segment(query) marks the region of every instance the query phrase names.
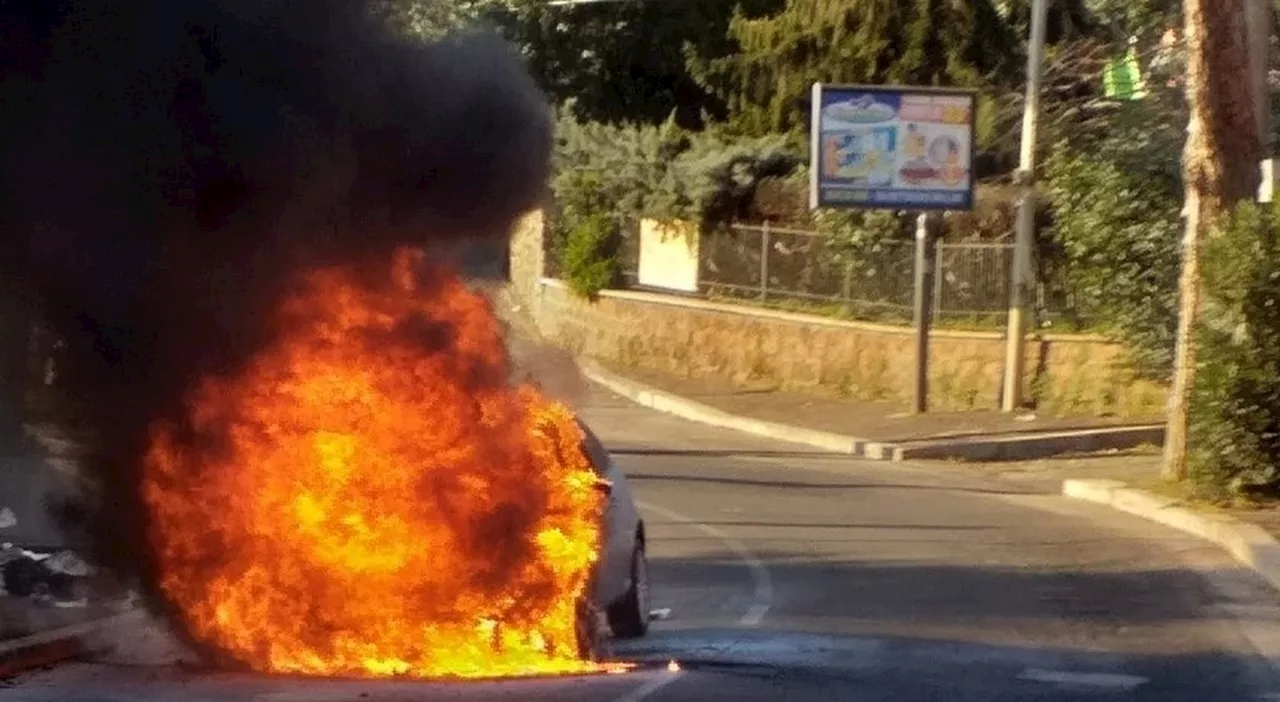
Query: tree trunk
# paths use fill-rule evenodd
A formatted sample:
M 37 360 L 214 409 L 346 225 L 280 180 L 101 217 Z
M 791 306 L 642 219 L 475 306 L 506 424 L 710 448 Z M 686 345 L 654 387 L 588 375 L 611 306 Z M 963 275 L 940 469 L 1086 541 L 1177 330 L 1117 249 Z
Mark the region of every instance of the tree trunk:
M 1254 198 L 1258 187 L 1261 146 L 1253 106 L 1252 81 L 1245 79 L 1250 69 L 1244 0 L 1184 0 L 1183 5 L 1187 58 L 1187 92 L 1190 114 L 1183 166 L 1185 189 L 1185 229 L 1179 290 L 1180 299 L 1173 385 L 1169 397 L 1163 473 L 1167 480 L 1181 480 L 1186 478 L 1190 395 L 1194 384 L 1196 365 L 1195 333 L 1201 309 L 1200 251 L 1202 240 L 1216 228 L 1218 219 L 1240 201 Z

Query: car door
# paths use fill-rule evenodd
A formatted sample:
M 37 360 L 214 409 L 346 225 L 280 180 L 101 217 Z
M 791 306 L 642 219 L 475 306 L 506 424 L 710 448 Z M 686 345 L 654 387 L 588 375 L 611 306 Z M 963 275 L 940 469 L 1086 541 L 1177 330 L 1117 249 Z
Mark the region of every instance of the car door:
M 609 454 L 595 435 L 583 422 L 578 421 L 583 433 L 584 450 L 598 475 L 614 484 L 614 489 L 609 490 L 603 524 L 604 531 L 596 585 L 599 598 L 605 603 L 610 603 L 625 596 L 631 578 L 632 538 L 634 530 L 634 509 L 629 503 L 630 499 L 625 480 L 614 464 Z

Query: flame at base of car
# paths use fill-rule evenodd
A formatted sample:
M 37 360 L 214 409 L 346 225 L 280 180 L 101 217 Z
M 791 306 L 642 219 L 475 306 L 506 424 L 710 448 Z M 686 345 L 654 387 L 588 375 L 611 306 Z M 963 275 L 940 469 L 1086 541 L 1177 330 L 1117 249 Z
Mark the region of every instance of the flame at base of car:
M 571 412 L 528 387 L 511 388 L 500 326 L 486 298 L 470 290 L 460 278 L 430 265 L 418 250 L 404 250 L 380 282 L 338 266 L 313 272 L 279 310 L 279 335 L 247 365 L 229 375 L 208 377 L 189 397 L 185 421 L 156 424 L 145 464 L 143 491 L 158 587 L 194 641 L 257 670 L 276 673 L 466 678 L 599 672 L 617 668 L 583 660 L 574 629 L 598 551 L 603 502 Z

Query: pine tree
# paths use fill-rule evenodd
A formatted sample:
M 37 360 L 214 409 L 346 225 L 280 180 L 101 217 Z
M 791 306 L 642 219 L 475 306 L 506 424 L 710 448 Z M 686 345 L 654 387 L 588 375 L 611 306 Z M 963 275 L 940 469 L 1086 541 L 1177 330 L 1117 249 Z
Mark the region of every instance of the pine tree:
M 787 0 L 780 12 L 761 18 L 739 13 L 730 21 L 729 33 L 739 46 L 738 53 L 713 61 L 690 60 L 692 73 L 710 90 L 725 101 L 739 131 L 755 134 L 801 130 L 807 125 L 809 90 L 813 82 L 823 82 L 975 87 L 1016 75 L 1020 42 L 989 0 Z

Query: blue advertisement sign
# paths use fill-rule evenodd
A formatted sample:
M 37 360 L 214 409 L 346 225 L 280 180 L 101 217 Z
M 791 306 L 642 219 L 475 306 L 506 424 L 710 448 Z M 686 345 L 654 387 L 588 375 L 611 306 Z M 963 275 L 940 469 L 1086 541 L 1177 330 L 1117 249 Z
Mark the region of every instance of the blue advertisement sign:
M 972 210 L 974 202 L 973 154 L 976 95 L 973 91 L 946 89 L 819 85 L 813 87 L 810 208 L 822 207 L 903 210 Z

